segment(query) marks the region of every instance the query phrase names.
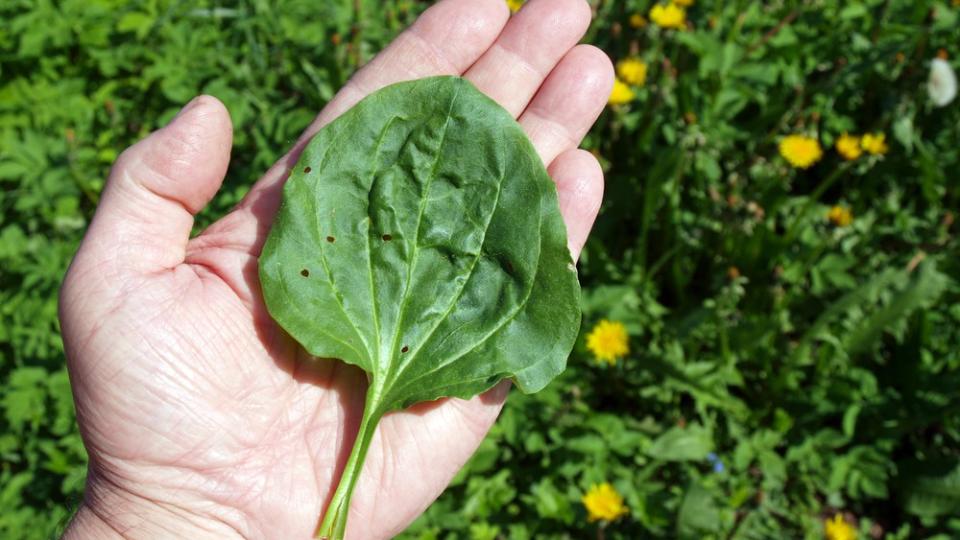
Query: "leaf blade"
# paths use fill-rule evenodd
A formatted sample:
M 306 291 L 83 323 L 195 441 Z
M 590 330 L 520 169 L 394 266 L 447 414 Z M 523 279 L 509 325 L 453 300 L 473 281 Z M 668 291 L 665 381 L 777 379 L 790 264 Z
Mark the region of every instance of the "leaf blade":
M 261 272 L 265 301 L 272 316 L 313 355 L 339 358 L 367 370 L 382 394 L 378 408 L 387 411 L 446 396 L 470 397 L 489 388 L 503 378 L 512 377 L 523 392 L 538 391 L 563 369 L 579 328 L 579 285 L 569 252 L 555 188 L 530 142 L 510 115 L 461 78 L 439 77 L 391 86 L 372 95 L 325 128 L 308 145 L 288 181 L 278 218 L 263 250 Z

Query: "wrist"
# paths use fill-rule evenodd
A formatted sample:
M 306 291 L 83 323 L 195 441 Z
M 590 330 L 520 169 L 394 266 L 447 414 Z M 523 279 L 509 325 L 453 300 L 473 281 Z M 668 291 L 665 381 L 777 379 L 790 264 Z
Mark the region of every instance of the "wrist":
M 189 510 L 180 505 L 140 496 L 113 486 L 107 486 L 92 479 L 87 484 L 83 502 L 64 533 L 63 540 L 78 540 L 99 539 L 122 540 L 181 538 L 202 539 L 241 539 L 245 537 L 223 519 Z

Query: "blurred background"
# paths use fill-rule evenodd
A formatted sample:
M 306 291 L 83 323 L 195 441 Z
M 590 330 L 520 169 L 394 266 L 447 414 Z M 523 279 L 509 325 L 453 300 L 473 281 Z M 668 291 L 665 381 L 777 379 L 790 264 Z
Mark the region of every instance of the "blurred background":
M 960 1 L 898 0 L 673 0 L 590 0 L 597 16 L 586 40 L 603 48 L 618 65 L 619 80 L 606 110 L 584 145 L 601 159 L 607 174 L 607 197 L 580 264 L 585 318 L 581 337 L 566 373 L 539 395 L 514 394 L 488 439 L 443 496 L 402 537 L 406 539 L 941 539 L 960 538 L 960 254 L 955 219 L 960 204 L 960 109 L 953 70 L 960 67 Z M 212 2 L 85 0 L 2 0 L 0 9 L 0 538 L 48 538 L 60 532 L 82 495 L 86 458 L 76 428 L 55 310 L 59 283 L 97 202 L 109 166 L 121 150 L 170 119 L 185 102 L 200 92 L 216 95 L 228 106 L 235 126 L 233 158 L 225 186 L 197 223 L 199 230 L 237 202 L 354 71 L 431 3 L 411 0 L 305 0 Z

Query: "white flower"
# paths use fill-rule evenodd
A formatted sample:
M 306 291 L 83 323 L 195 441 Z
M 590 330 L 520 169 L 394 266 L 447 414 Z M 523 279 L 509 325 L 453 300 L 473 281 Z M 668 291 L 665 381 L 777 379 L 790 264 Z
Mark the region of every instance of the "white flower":
M 956 75 L 948 62 L 939 58 L 932 59 L 930 75 L 928 83 L 928 91 L 931 99 L 937 107 L 943 107 L 949 104 L 956 97 L 957 91 L 957 79 Z

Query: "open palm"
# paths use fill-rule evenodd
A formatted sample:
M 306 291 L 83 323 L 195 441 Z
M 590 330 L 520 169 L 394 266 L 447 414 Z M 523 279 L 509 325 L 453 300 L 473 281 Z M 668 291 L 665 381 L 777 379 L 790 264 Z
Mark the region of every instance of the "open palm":
M 596 48 L 577 44 L 590 21 L 590 9 L 584 0 L 532 0 L 513 18 L 502 0 L 442 0 L 350 80 L 321 113 L 291 151 L 272 168 L 237 208 L 196 238 L 189 239 L 194 215 L 216 194 L 228 164 L 233 131 L 227 111 L 214 97 L 194 99 L 170 124 L 124 152 L 115 164 L 98 210 L 66 278 L 61 297 L 61 318 L 80 425 L 91 460 L 85 503 L 67 532 L 67 537 L 204 538 L 309 538 L 332 494 L 355 436 L 363 406 L 364 373 L 338 362 L 311 359 L 273 323 L 262 304 L 257 278 L 257 258 L 279 201 L 282 184 L 308 137 L 368 94 L 393 82 L 443 74 L 463 75 L 517 117 L 557 183 L 573 255 L 577 256 L 599 207 L 603 175 L 594 157 L 576 147 L 605 104 L 613 80 L 609 60 Z M 388 538 L 404 528 L 432 502 L 479 444 L 498 414 L 509 388 L 505 383 L 470 401 L 447 399 L 388 415 L 381 421 L 352 501 L 346 536 L 359 539 Z

